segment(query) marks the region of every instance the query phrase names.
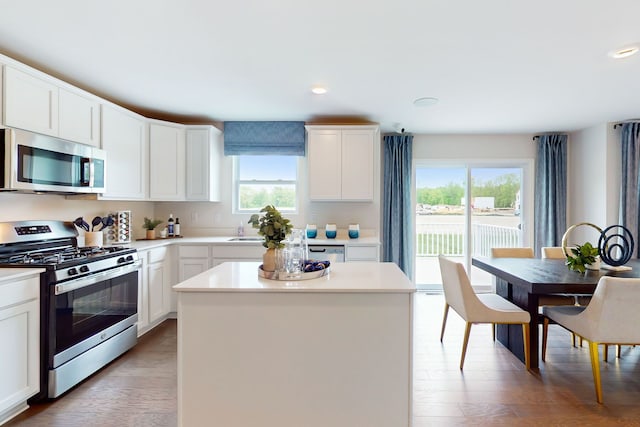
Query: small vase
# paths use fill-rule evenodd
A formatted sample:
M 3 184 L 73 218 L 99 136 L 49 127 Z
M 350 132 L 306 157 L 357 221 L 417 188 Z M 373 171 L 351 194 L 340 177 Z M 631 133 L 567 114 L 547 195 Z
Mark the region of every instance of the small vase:
M 146 233 L 146 239 L 151 240 L 155 239 L 155 230 L 147 230 Z
M 269 248 L 263 255 L 263 266 L 262 264 L 263 271 L 270 272 L 272 272 L 276 270 L 276 250 L 273 248 Z

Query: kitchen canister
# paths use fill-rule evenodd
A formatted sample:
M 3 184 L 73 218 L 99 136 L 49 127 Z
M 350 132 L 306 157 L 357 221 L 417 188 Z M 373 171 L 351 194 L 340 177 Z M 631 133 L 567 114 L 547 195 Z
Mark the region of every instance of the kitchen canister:
M 101 231 L 97 231 L 95 232 L 85 232 L 84 239 L 85 237 L 85 243 L 84 243 L 86 247 L 102 247 L 103 245 L 103 232 Z
M 306 234 L 307 238 L 316 238 L 317 236 L 317 228 L 316 224 L 307 224 L 306 229 Z
M 349 224 L 348 229 L 348 234 L 349 238 L 353 238 L 354 239 L 359 238 L 359 224 Z
M 337 229 L 336 224 L 326 224 L 325 231 L 325 237 L 331 239 L 336 238 L 337 233 Z

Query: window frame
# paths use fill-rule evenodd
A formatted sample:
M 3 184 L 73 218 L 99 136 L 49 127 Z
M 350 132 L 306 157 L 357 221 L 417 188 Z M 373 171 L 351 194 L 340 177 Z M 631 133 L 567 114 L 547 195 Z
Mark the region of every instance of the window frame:
M 294 199 L 295 206 L 291 209 L 286 209 L 275 206 L 283 213 L 294 214 L 298 214 L 301 206 L 300 181 L 302 161 L 304 157 L 298 156 L 290 156 L 296 158 L 295 165 L 296 169 L 295 174 L 295 180 L 286 180 L 282 179 L 278 180 L 240 180 L 239 174 L 241 157 L 255 157 L 255 155 L 233 155 L 233 182 L 232 186 L 233 214 L 250 214 L 259 213 L 262 207 L 251 209 L 240 209 L 239 203 L 240 199 L 240 189 L 241 185 L 246 184 L 275 185 L 293 185 L 295 194 Z M 282 157 L 277 154 L 272 156 L 266 155 L 260 157 Z

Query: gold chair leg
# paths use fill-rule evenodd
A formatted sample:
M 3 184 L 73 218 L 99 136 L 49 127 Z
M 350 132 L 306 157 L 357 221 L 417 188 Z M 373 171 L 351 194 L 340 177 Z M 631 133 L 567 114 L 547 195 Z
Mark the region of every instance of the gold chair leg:
M 599 363 L 598 347 L 598 343 L 589 341 L 589 349 L 592 368 L 595 388 L 596 394 L 597 402 L 601 404 L 603 403 L 601 381 Z M 605 344 L 605 349 L 607 347 Z
M 541 357 L 543 362 L 547 361 L 546 360 L 546 355 L 547 339 L 549 320 L 547 317 L 544 317 L 543 324 L 542 347 L 541 351 L 542 353 Z
M 529 323 L 524 323 L 522 324 L 523 330 L 523 341 L 524 347 L 525 365 L 527 370 L 530 370 L 530 356 L 529 358 L 530 352 L 529 344 L 530 336 L 530 327 Z
M 603 360 L 604 362 L 608 362 L 608 344 L 604 344 L 604 351 Z
M 576 337 L 575 333 L 571 333 L 572 341 L 572 346 L 575 347 L 576 347 Z
M 472 324 L 471 322 L 467 322 L 466 325 L 464 338 L 462 351 L 460 363 L 460 370 L 464 369 L 463 368 L 466 353 L 469 337 Z
M 446 323 L 448 314 L 449 306 L 446 302 L 445 304 L 444 315 L 442 324 L 440 340 L 442 343 L 445 330 Z

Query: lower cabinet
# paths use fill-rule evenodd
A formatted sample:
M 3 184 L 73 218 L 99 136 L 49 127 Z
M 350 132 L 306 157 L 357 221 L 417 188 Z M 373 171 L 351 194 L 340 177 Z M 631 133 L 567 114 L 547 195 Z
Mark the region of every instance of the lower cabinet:
M 0 280 L 0 340 L 2 347 L 0 369 L 0 424 L 16 415 L 27 408 L 26 400 L 39 391 L 39 365 L 40 355 L 39 322 L 39 290 L 40 284 L 39 274 L 35 273 L 33 277 L 18 279 Z
M 346 245 L 345 262 L 357 262 L 370 261 L 377 262 L 379 259 L 379 245 Z
M 181 245 L 178 249 L 178 283 L 188 279 L 209 269 L 210 262 L 209 261 L 209 245 Z
M 158 323 L 165 319 L 171 310 L 171 282 L 169 247 L 160 247 L 147 250 L 143 250 L 139 251 L 142 262 L 139 285 L 138 324 L 138 335 L 140 336 Z

